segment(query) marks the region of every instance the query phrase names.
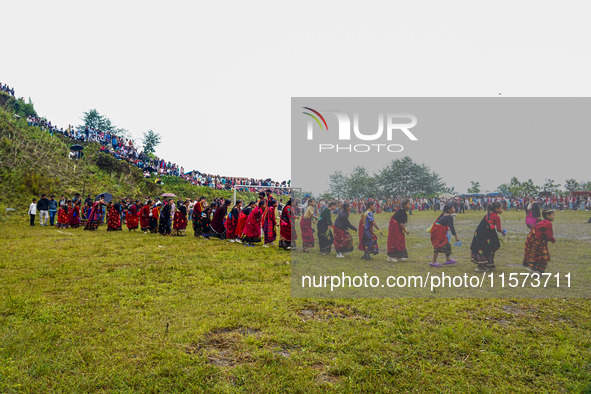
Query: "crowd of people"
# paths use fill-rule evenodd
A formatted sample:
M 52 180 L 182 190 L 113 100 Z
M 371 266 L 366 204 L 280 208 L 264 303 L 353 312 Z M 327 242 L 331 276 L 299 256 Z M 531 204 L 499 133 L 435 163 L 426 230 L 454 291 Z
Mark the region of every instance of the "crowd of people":
M 7 84 L 2 84 L 4 83 L 0 82 L 0 91 L 5 93 L 13 97 L 15 97 L 15 93 L 14 88 L 9 87 Z
M 321 255 L 329 255 L 334 247 L 337 258 L 343 258 L 354 250 L 352 231 L 357 233 L 358 249 L 363 252 L 362 259 L 370 260 L 379 253 L 377 232 L 382 232 L 375 220 L 378 203 L 372 200 L 365 201 L 359 223 L 356 227 L 348 219 L 354 205 L 349 201 L 318 201 L 306 194 L 302 201 L 289 199 L 285 204 L 268 189 L 259 193 L 257 199 L 246 203 L 239 200 L 232 206 L 230 199 L 214 198 L 211 202 L 204 197 L 184 200 L 167 197 L 132 201 L 128 199 L 107 202 L 101 194 L 93 200 L 89 194 L 84 202 L 78 193 L 71 200 L 62 195 L 59 201 L 52 194 L 49 199 L 44 195 L 30 204 L 30 224 L 34 226 L 36 212 L 40 213 L 40 224 L 66 228 L 82 227 L 86 230 L 96 230 L 105 223 L 108 231 L 123 231 L 123 223 L 128 231 L 138 231 L 163 235 L 186 236 L 187 227 L 191 226 L 195 237 L 223 239 L 253 247 L 262 242 L 264 247 L 277 246 L 285 251 L 295 248 L 298 237 L 295 227 L 298 219 L 303 253 L 309 253 L 316 244 L 316 232 Z M 524 201 L 525 222 L 530 231 L 525 246 L 523 265 L 534 272 L 543 273 L 550 259 L 547 244 L 555 241 L 552 228 L 555 212 L 554 208 L 543 206 L 545 202 L 530 198 Z M 502 228 L 500 216 L 505 208 L 501 197 L 487 205 L 487 211 L 474 233 L 471 245 L 471 259 L 479 273 L 495 270 L 495 253 L 500 247 L 499 233 L 504 236 L 508 233 Z M 455 245 L 460 246 L 461 242 L 454 227 L 454 218 L 460 201 L 446 201 L 429 230 L 434 255 L 429 264 L 434 268 L 458 263 L 452 256 L 451 237 L 455 238 Z M 387 262 L 405 261 L 409 258 L 406 245 L 407 224 L 413 209 L 413 199 L 398 199 L 389 222 L 387 240 Z M 438 261 L 440 255 L 445 256 L 445 261 Z
M 270 179 L 258 179 L 247 177 L 233 177 L 214 174 L 194 170 L 186 172 L 183 166 L 151 155 L 147 155 L 135 146 L 132 139 L 119 136 L 116 132 L 104 131 L 94 127 L 68 125 L 67 128 L 57 126 L 45 118 L 30 115 L 26 120 L 30 126 L 37 127 L 53 135 L 59 134 L 75 142 L 95 142 L 101 145 L 100 151 L 111 155 L 119 160 L 123 160 L 141 169 L 146 177 L 172 176 L 181 178 L 193 185 L 209 187 L 218 190 L 230 190 L 237 185 L 248 185 L 272 188 L 276 195 L 286 195 L 290 193 L 283 188 L 290 186 L 290 181 L 281 182 Z M 14 89 L 5 84 L 0 83 L 0 91 L 15 97 Z M 257 189 L 249 188 L 241 188 L 240 191 L 253 192 Z M 71 154 L 70 158 L 75 159 L 80 158 L 82 154 Z
M 529 201 L 528 197 L 483 196 L 478 197 L 459 196 L 448 198 L 435 197 L 429 198 L 415 198 L 409 199 L 410 204 L 410 211 L 442 210 L 444 205 L 449 202 L 453 203 L 457 213 L 463 213 L 472 210 L 486 211 L 489 205 L 495 202 L 500 202 L 505 211 L 512 210 L 518 211 L 523 210 Z M 544 208 L 559 210 L 591 210 L 591 196 L 579 196 L 572 195 L 568 196 L 555 196 L 541 197 L 537 198 L 538 203 Z M 360 214 L 366 210 L 366 205 L 368 201 L 374 201 L 376 205 L 376 212 L 394 212 L 399 205 L 401 200 L 400 198 L 388 198 L 384 199 L 346 199 L 341 202 L 347 202 L 351 205 L 352 211 Z

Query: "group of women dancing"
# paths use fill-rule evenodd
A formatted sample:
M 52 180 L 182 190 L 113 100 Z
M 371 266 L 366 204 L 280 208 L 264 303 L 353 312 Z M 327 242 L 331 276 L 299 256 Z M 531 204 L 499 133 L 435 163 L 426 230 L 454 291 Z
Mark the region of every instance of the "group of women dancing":
M 338 259 L 353 251 L 353 238 L 349 231 L 358 232 L 358 249 L 364 252 L 362 258 L 369 260 L 379 252 L 377 232 L 381 232 L 375 221 L 374 214 L 376 207 L 375 203 L 370 201 L 356 228 L 349 222 L 350 204 L 344 202 L 333 225 L 331 216 L 337 206 L 337 202 L 331 202 L 325 206 L 317 220 L 317 228 L 320 254 L 325 255 L 329 254 L 333 245 Z M 554 242 L 552 223 L 556 212 L 550 209 L 541 211 L 532 198 L 526 208 L 526 224 L 530 230 L 525 243 L 523 266 L 535 273 L 544 273 L 550 260 L 548 242 Z M 475 270 L 479 272 L 487 272 L 495 269 L 495 254 L 501 246 L 499 234 L 506 236 L 507 232 L 502 228 L 500 216 L 504 210 L 501 202 L 493 202 L 477 227 L 472 239 L 471 248 L 471 260 L 476 266 Z M 429 265 L 433 267 L 442 267 L 459 262 L 451 257 L 452 253 L 451 238 L 455 237 L 455 246 L 462 246 L 454 226 L 455 203 L 447 203 L 442 212 L 428 230 L 433 248 L 433 257 Z M 387 261 L 392 262 L 404 261 L 408 259 L 408 252 L 406 246 L 408 211 L 411 207 L 410 200 L 404 200 L 390 219 L 387 240 Z M 308 252 L 314 245 L 314 230 L 311 225 L 314 220 L 315 203 L 314 199 L 310 199 L 300 222 L 303 247 L 303 252 Z M 437 262 L 440 254 L 445 255 L 445 262 Z
M 264 247 L 274 246 L 279 235 L 278 247 L 284 250 L 290 250 L 296 246 L 297 234 L 294 224 L 299 217 L 302 246 L 302 252 L 307 253 L 315 246 L 316 231 L 321 255 L 329 255 L 334 246 L 337 258 L 343 258 L 354 250 L 352 231 L 357 232 L 359 250 L 363 252 L 362 259 L 370 260 L 379 253 L 377 232 L 381 233 L 374 216 L 376 205 L 373 201 L 367 202 L 357 227 L 350 223 L 349 216 L 352 208 L 349 203 L 328 202 L 318 211 L 315 199 L 307 197 L 293 209 L 291 199 L 282 208 L 269 191 L 259 193 L 258 199 L 245 204 L 240 199 L 231 207 L 231 200 L 217 198 L 209 203 L 204 196 L 194 203 L 178 201 L 175 205 L 173 198 L 145 202 L 124 200 L 106 203 L 103 197 L 83 208 L 80 200 L 69 200 L 59 208 L 56 226 L 60 228 L 84 226 L 85 230 L 95 230 L 106 221 L 108 231 L 122 231 L 123 221 L 130 232 L 136 230 L 164 235 L 185 236 L 190 217 L 195 237 L 225 239 L 251 246 L 262 242 Z M 554 210 L 541 210 L 532 198 L 526 208 L 526 223 L 530 231 L 526 241 L 523 265 L 534 272 L 543 273 L 550 259 L 547 242 L 554 242 L 552 223 L 554 219 Z M 500 216 L 504 210 L 501 202 L 493 202 L 477 227 L 471 243 L 471 260 L 476 266 L 476 271 L 485 272 L 495 269 L 495 254 L 501 246 L 498 234 L 506 235 L 506 231 L 502 228 Z M 457 247 L 461 244 L 454 227 L 455 204 L 449 202 L 428 230 L 434 250 L 430 267 L 440 267 L 457 263 L 452 256 L 451 237 L 455 237 Z M 403 200 L 389 221 L 387 243 L 387 261 L 392 262 L 408 260 L 406 241 L 408 217 L 407 213 L 411 207 L 411 200 Z M 441 253 L 446 260 L 440 263 L 438 258 Z M 336 214 L 336 221 L 332 220 L 332 214 Z

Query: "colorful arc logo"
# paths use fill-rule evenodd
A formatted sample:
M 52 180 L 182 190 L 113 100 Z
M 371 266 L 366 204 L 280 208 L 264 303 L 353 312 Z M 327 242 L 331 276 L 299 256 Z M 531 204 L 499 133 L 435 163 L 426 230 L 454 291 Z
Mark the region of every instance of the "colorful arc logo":
M 303 112 L 303 114 L 305 114 L 311 117 L 317 122 L 321 129 L 321 130 L 325 130 L 318 118 L 319 116 L 327 130 L 328 132 L 328 128 L 327 123 L 322 115 L 317 111 L 311 108 L 307 107 L 301 107 L 303 108 L 310 111 L 314 113 L 315 114 L 312 114 L 308 112 Z M 314 116 L 317 115 L 318 117 Z

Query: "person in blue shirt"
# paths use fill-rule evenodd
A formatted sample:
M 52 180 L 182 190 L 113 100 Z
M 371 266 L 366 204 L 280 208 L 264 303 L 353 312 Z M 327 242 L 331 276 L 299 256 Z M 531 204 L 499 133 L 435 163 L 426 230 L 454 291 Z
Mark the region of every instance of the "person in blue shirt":
M 371 254 L 377 255 L 379 251 L 377 240 L 377 236 L 374 234 L 373 229 L 380 230 L 375 222 L 373 213 L 375 210 L 375 202 L 370 200 L 367 204 L 367 209 L 361 217 L 359 224 L 359 244 L 358 249 L 364 251 L 363 259 L 371 260 Z

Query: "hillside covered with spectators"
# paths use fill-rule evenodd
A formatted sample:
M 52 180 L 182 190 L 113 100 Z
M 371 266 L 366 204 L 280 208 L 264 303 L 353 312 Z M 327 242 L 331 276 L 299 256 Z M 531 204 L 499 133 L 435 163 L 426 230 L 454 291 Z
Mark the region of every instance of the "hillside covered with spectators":
M 228 197 L 232 196 L 232 191 L 224 188 L 212 188 L 188 181 L 166 170 L 157 171 L 151 176 L 145 176 L 145 168 L 141 168 L 127 149 L 114 149 L 106 146 L 95 139 L 84 140 L 80 139 L 76 140 L 66 133 L 48 129 L 49 123 L 44 125 L 32 124 L 31 119 L 39 119 L 32 106 L 23 109 L 24 100 L 15 100 L 13 96 L 3 91 L 0 96 L 0 204 L 4 206 L 21 207 L 28 205 L 30 198 L 44 193 L 60 195 L 65 194 L 72 195 L 76 193 L 96 195 L 107 191 L 115 196 L 135 198 L 158 195 L 167 192 L 187 197 L 209 196 Z M 79 144 L 83 149 L 83 155 L 74 156 L 71 147 Z M 249 198 L 245 193 L 240 193 L 243 198 Z

